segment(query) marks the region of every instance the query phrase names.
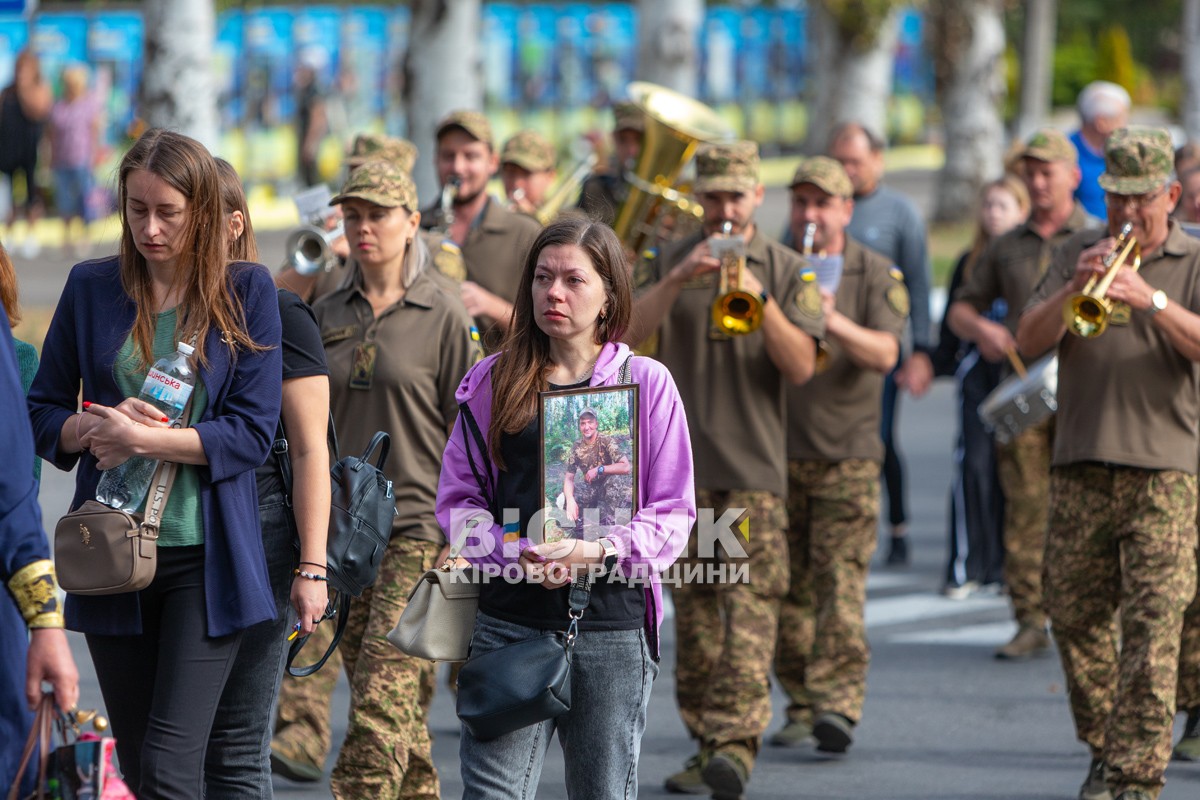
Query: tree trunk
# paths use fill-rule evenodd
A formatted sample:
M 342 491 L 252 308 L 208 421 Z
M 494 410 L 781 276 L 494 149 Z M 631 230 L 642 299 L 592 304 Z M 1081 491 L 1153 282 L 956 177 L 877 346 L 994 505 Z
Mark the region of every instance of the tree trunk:
M 480 0 L 413 0 L 410 45 L 405 61 L 405 101 L 408 124 L 408 138 L 417 146 L 420 155 L 414 168 L 414 180 L 423 203 L 427 205 L 441 189 L 436 178 L 435 160 L 436 146 L 435 135 L 437 122 L 453 109 L 483 109 L 483 87 L 480 59 Z
M 149 126 L 173 129 L 197 139 L 211 150 L 215 148 L 218 138 L 216 95 L 212 70 L 212 54 L 215 25 L 215 14 L 212 0 L 146 0 L 143 6 L 145 30 L 144 61 L 139 113 Z
M 999 109 L 1004 95 L 1003 59 L 1005 40 L 1002 18 L 1002 0 L 939 0 L 928 7 L 940 34 L 936 38 L 942 51 L 939 60 L 950 68 L 938 71 L 946 77 L 939 89 L 945 136 L 945 162 L 939 177 L 934 218 L 940 221 L 967 220 L 974 211 L 979 190 L 985 182 L 999 176 L 1003 169 L 1004 133 Z
M 1200 0 L 1183 0 L 1183 22 L 1182 75 L 1184 86 L 1183 111 L 1183 123 L 1188 142 L 1200 142 Z
M 858 122 L 882 138 L 887 134 L 887 104 L 892 92 L 895 48 L 897 39 L 897 18 L 894 10 L 888 13 L 869 40 L 856 42 L 847 37 L 847 32 L 820 2 L 809 3 L 809 38 L 811 55 L 808 72 L 809 101 L 808 122 L 805 150 L 809 153 L 822 153 L 826 150 L 829 134 L 836 125 L 843 122 Z
M 699 67 L 698 38 L 705 11 L 705 0 L 640 0 L 637 4 L 638 20 L 638 57 L 636 73 L 638 79 L 662 85 L 692 97 L 698 94 Z
M 1046 123 L 1050 112 L 1053 75 L 1053 60 L 1056 31 L 1057 0 L 1028 0 L 1025 4 L 1024 46 L 1021 55 L 1021 71 L 1020 104 L 1015 133 L 1018 139 L 1023 140 Z

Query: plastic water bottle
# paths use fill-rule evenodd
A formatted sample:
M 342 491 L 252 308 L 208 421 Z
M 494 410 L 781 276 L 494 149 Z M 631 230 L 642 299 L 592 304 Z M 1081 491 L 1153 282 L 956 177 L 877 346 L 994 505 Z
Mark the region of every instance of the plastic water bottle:
M 172 424 L 181 416 L 194 387 L 195 376 L 187 361 L 195 349 L 185 342 L 178 342 L 176 353 L 158 360 L 149 371 L 138 398 L 158 408 Z M 127 511 L 136 511 L 147 494 L 159 463 L 157 459 L 135 456 L 118 466 L 103 472 L 97 488 L 97 500 L 109 506 Z

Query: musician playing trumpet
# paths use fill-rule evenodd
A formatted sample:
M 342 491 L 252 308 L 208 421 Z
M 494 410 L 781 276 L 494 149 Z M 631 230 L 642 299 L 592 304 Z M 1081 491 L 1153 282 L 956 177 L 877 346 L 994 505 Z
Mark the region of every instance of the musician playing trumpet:
M 865 633 L 864 613 L 867 572 L 875 546 L 880 500 L 879 474 L 885 451 L 879 433 L 884 377 L 899 359 L 900 341 L 908 318 L 909 298 L 901 273 L 888 259 L 849 238 L 845 230 L 853 214 L 853 186 L 843 167 L 830 157 L 816 156 L 801 162 L 791 182 L 791 239 L 809 251 L 806 258 L 820 288 L 826 325 L 827 367 L 804 386 L 789 387 L 787 411 L 788 452 L 787 541 L 790 564 L 790 587 L 780 610 L 775 672 L 789 699 L 786 725 L 771 738 L 772 745 L 795 746 L 815 737 L 819 751 L 845 753 L 862 713 L 870 652 Z
M 515 134 L 505 142 L 500 155 L 501 178 L 511 210 L 536 218 L 539 211 L 545 203 L 556 178 L 556 154 L 554 146 L 539 133 L 529 128 Z
M 1017 356 L 1014 336 L 1021 311 L 1050 262 L 1053 250 L 1079 231 L 1099 225 L 1072 196 L 1080 180 L 1077 151 L 1060 131 L 1047 128 L 1035 132 L 1026 140 L 1017 161 L 1032 202 L 1029 220 L 990 243 L 955 294 L 947 313 L 947 324 L 961 339 L 975 343 L 982 357 L 992 363 L 1004 363 Z M 995 651 L 997 659 L 1018 661 L 1046 654 L 1050 646 L 1041 585 L 1047 514 L 1051 443 L 1054 436 L 1054 416 L 1050 416 L 1005 443 L 996 443 L 997 471 L 1005 499 L 1004 544 L 1004 575 L 1018 629 L 1012 640 Z M 1003 324 L 984 316 L 1000 300 L 1005 308 Z M 1037 350 L 1021 349 L 1030 360 L 1042 356 L 1050 345 Z
M 1108 205 L 1108 232 L 1083 232 L 1066 242 L 1035 291 L 1017 329 L 1017 344 L 1025 352 L 1039 352 L 1057 345 L 1059 364 L 1057 436 L 1053 447 L 1045 578 L 1046 605 L 1063 665 L 1077 736 L 1089 747 L 1093 760 L 1080 797 L 1157 798 L 1170 753 L 1182 615 L 1196 592 L 1196 508 L 1200 357 L 1200 244 L 1168 218 L 1182 190 L 1172 175 L 1171 137 L 1164 129 L 1133 127 L 1116 130 L 1105 144 L 1106 169 L 1099 179 Z M 1062 306 L 1105 268 L 1116 235 L 1127 223 L 1140 246 L 1141 268 L 1119 267 L 1106 296 L 1131 308 L 1127 324 L 1110 323 L 1105 333 L 1092 338 L 1068 335 Z
M 695 193 L 704 213 L 703 230 L 668 246 L 660 257 L 637 270 L 642 283 L 627 341 L 636 345 L 660 328 L 658 358 L 671 370 L 687 410 L 696 467 L 697 506 L 732 525 L 728 531 L 740 547 L 701 550 L 696 529 L 680 562 L 699 569 L 711 579 L 679 584 L 674 591 L 677 636 L 676 689 L 681 716 L 699 751 L 682 770 L 666 779 L 668 790 L 734 797 L 743 794 L 771 713 L 769 677 L 775 645 L 779 602 L 787 592 L 785 386 L 807 382 L 814 372 L 815 340 L 825 331 L 820 297 L 814 277 L 797 253 L 768 238 L 753 221 L 765 193 L 758 177 L 759 157 L 755 142 L 703 146 L 697 151 Z M 717 327 L 711 310 L 720 290 L 721 261 L 715 258 L 708 241 L 729 222 L 730 235 L 744 239 L 744 266 L 739 289 L 761 303 L 761 325 L 738 336 Z M 719 581 L 720 572 L 703 570 L 723 564 L 748 564 L 749 583 Z

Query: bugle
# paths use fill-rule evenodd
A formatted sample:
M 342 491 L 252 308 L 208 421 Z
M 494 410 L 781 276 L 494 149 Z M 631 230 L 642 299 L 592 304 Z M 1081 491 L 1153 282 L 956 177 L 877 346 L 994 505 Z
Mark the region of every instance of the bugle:
M 1102 262 L 1106 270 L 1102 277 L 1094 275 L 1088 280 L 1082 291 L 1071 296 L 1063 306 L 1063 318 L 1069 332 L 1084 338 L 1093 338 L 1103 334 L 1118 308 L 1119 304 L 1105 296 L 1118 271 L 1125 265 L 1136 271 L 1140 266 L 1140 245 L 1132 233 L 1132 223 L 1126 223 L 1122 228 L 1114 244 Z
M 710 245 L 714 256 L 721 262 L 718 294 L 711 307 L 712 323 L 722 332 L 730 336 L 747 334 L 759 329 L 763 320 L 764 304 L 761 297 L 742 288 L 741 284 L 746 262 L 744 237 L 732 235 L 732 223 L 728 221 L 723 223 L 721 234 L 710 239 Z

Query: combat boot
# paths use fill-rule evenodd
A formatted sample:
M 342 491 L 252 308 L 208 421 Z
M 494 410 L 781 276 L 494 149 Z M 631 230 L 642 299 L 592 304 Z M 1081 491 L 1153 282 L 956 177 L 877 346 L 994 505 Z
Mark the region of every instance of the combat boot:
M 1188 710 L 1188 715 L 1186 725 L 1182 737 L 1175 747 L 1173 753 L 1175 759 L 1181 761 L 1200 761 L 1200 707 L 1194 707 Z
M 703 752 L 693 756 L 686 761 L 683 770 L 667 777 L 664 783 L 664 788 L 668 791 L 673 793 L 707 795 L 711 791 L 702 776 L 702 769 L 707 760 Z
M 1088 774 L 1079 791 L 1078 800 L 1112 800 L 1112 796 L 1107 783 L 1108 768 L 1101 758 L 1093 758 L 1089 767 Z
M 1031 626 L 1022 625 L 1012 640 L 995 652 L 995 657 L 999 660 L 1021 661 L 1046 654 L 1050 647 L 1050 638 L 1044 629 Z
M 827 753 L 845 753 L 853 741 L 853 732 L 854 724 L 845 716 L 835 713 L 824 713 L 817 718 L 813 726 L 813 735 L 817 741 L 816 750 Z
M 738 745 L 727 745 L 716 751 L 709 757 L 702 770 L 702 776 L 705 784 L 710 789 L 714 800 L 742 800 L 748 780 L 753 761 L 753 754 L 749 749 Z
M 323 767 L 314 763 L 306 753 L 301 752 L 300 748 L 291 746 L 287 743 L 277 738 L 271 742 L 271 750 L 270 761 L 272 773 L 296 782 L 309 783 L 321 780 L 323 773 Z
M 795 720 L 787 722 L 784 727 L 770 737 L 769 742 L 772 746 L 783 747 L 795 747 L 808 743 L 813 737 L 813 729 L 812 724 L 804 720 Z

